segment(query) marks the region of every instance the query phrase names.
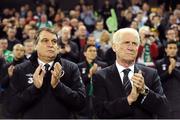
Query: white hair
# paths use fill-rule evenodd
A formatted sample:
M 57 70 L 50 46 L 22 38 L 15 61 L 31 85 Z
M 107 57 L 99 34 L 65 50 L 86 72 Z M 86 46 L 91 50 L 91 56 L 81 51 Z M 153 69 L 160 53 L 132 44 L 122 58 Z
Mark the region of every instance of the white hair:
M 135 36 L 138 43 L 139 44 L 140 44 L 140 40 L 139 35 L 136 29 L 132 28 L 124 28 L 120 29 L 114 33 L 112 41 L 113 44 L 118 42 L 122 40 L 123 39 L 121 39 L 125 32 L 126 33 L 133 34 Z
M 149 26 L 142 26 L 139 30 L 140 35 L 143 31 L 145 31 L 149 32 L 150 30 Z

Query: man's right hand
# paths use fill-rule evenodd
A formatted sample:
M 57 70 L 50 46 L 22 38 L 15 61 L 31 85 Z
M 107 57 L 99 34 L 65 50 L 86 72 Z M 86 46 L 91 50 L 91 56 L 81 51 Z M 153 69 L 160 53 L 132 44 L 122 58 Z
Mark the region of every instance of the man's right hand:
M 132 84 L 132 88 L 130 93 L 127 98 L 129 105 L 130 105 L 137 100 L 137 99 L 139 95 L 139 94 L 136 87 L 133 85 Z
M 168 72 L 170 75 L 175 68 L 176 66 L 176 60 L 174 58 L 170 58 L 170 60 L 169 58 L 170 64 L 168 68 Z
M 33 81 L 36 88 L 41 88 L 43 83 L 43 79 L 45 74 L 45 72 L 42 68 L 42 65 L 39 65 L 37 69 L 35 71 L 33 75 Z

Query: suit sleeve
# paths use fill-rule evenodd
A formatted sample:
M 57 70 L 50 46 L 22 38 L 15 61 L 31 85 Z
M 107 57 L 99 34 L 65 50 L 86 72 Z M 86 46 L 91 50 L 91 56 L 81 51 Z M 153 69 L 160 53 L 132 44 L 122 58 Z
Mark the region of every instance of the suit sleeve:
M 166 118 L 169 111 L 169 108 L 167 104 L 168 102 L 164 93 L 163 94 L 163 89 L 161 85 L 160 77 L 158 75 L 156 70 L 153 75 L 151 81 L 152 79 L 152 85 L 150 85 L 148 86 L 150 90 L 144 101 L 141 105 L 142 108 L 150 112 L 150 113 L 159 115 L 160 118 L 164 118 L 164 117 Z M 150 75 L 149 77 L 151 78 Z
M 73 80 L 69 80 L 72 82 L 72 86 L 69 86 L 63 83 L 64 82 L 59 82 L 59 83 L 54 90 L 54 93 L 57 98 L 62 101 L 69 107 L 72 109 L 77 110 L 79 110 L 83 108 L 85 104 L 85 99 L 86 95 L 85 91 L 85 87 L 80 76 L 80 74 L 79 70 L 77 66 L 70 66 L 71 71 L 67 71 L 69 72 L 67 74 L 71 76 L 68 78 Z
M 170 76 L 170 74 L 168 72 L 168 67 L 166 67 L 166 70 L 162 70 L 162 66 L 161 65 L 162 63 L 158 61 L 154 64 L 156 64 L 156 68 L 158 71 L 158 73 L 161 79 L 161 81 L 166 81 Z
M 11 114 L 15 115 L 21 113 L 19 112 L 23 112 L 23 110 L 30 106 L 33 101 L 37 100 L 38 96 L 39 98 L 40 89 L 36 88 L 33 83 L 29 86 L 25 86 L 25 83 L 23 82 L 28 81 L 23 79 L 25 78 L 20 76 L 22 76 L 22 72 L 20 68 L 16 67 L 13 74 L 12 79 L 10 82 L 10 85 L 12 97 L 10 100 L 10 103 L 8 109 Z
M 94 101 L 93 101 L 96 114 L 99 118 L 115 118 L 119 117 L 123 118 L 123 117 L 127 116 L 132 113 L 132 110 L 128 103 L 127 98 L 127 97 L 120 98 L 120 97 L 113 100 L 109 100 L 108 97 L 108 93 L 106 91 L 106 87 L 104 83 L 105 83 L 105 78 L 101 75 L 97 73 L 93 78 L 94 84 L 94 92 L 95 98 L 94 96 Z

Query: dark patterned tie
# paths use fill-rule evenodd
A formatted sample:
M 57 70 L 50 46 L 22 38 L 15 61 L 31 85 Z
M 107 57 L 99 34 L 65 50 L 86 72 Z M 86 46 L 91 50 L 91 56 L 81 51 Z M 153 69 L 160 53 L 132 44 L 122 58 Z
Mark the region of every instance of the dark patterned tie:
M 44 66 L 45 68 L 45 70 L 47 73 L 50 66 L 49 64 L 45 64 Z
M 124 75 L 123 80 L 123 85 L 127 96 L 128 95 L 129 95 L 130 92 L 132 87 L 130 81 L 128 77 L 128 75 L 131 70 L 129 69 L 124 69 L 123 71 Z

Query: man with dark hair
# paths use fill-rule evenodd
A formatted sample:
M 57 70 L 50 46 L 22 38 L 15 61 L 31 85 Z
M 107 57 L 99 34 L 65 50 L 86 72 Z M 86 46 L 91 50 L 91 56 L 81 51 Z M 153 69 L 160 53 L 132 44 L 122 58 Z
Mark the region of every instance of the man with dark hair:
M 58 38 L 57 34 L 48 28 L 42 28 L 37 32 L 35 45 L 36 51 L 31 57 L 30 60 L 15 67 L 14 73 L 12 77 L 11 83 L 14 94 L 10 103 L 8 111 L 13 114 L 14 119 L 19 112 L 23 118 L 72 118 L 75 112 L 79 111 L 84 107 L 85 97 L 85 88 L 80 76 L 80 73 L 77 65 L 71 62 L 61 58 L 58 54 L 58 47 L 57 42 Z
M 166 95 L 168 100 L 169 100 L 169 104 L 171 111 L 169 114 L 170 116 L 168 117 L 175 119 L 179 119 L 180 117 L 180 95 L 179 97 L 180 89 L 179 90 L 180 82 L 180 59 L 177 55 L 178 48 L 177 43 L 176 41 L 168 41 L 165 48 L 166 56 L 166 57 L 162 59 L 157 61 L 156 63 L 156 67 L 161 78 L 161 80 L 165 95 Z
M 97 47 L 96 49 L 95 45 L 86 45 L 84 49 L 84 52 L 85 60 L 79 63 L 78 66 L 80 70 L 83 82 L 85 84 L 86 88 L 87 97 L 86 101 L 86 105 L 84 109 L 80 112 L 80 116 L 84 118 L 93 118 L 93 111 L 92 100 L 93 94 L 92 96 L 93 89 L 93 85 L 92 76 L 99 70 L 107 66 L 108 65 L 104 62 L 97 60 Z

